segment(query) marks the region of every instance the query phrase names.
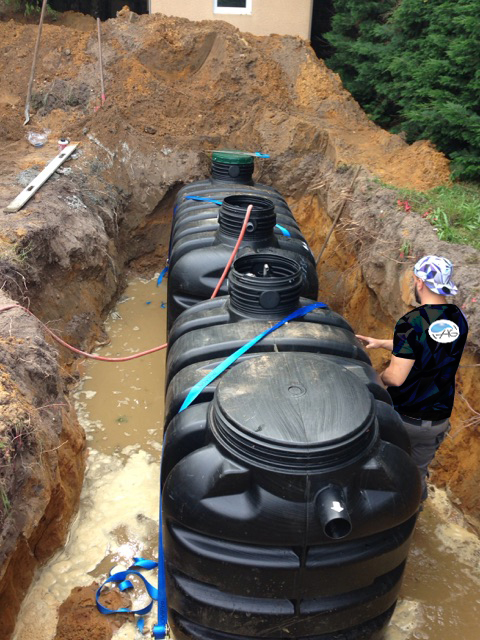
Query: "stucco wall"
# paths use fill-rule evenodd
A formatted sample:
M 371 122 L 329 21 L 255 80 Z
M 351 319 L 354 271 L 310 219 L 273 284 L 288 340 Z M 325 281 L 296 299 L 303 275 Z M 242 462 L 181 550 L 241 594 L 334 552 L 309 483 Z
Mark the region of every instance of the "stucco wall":
M 274 33 L 285 35 L 297 35 L 307 40 L 310 38 L 311 23 L 313 0 L 253 0 L 252 9 L 252 15 L 231 15 L 214 13 L 214 0 L 151 0 L 151 13 L 160 12 L 170 16 L 184 17 L 193 20 L 209 20 L 218 19 L 227 21 L 242 30 L 259 35 L 267 35 Z

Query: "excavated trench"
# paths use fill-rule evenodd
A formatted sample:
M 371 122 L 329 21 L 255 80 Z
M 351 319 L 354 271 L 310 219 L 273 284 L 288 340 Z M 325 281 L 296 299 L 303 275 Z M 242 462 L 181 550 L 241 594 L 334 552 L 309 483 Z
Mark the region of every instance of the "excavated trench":
M 32 564 L 25 563 L 25 542 L 17 545 L 3 589 L 12 609 L 1 608 L 8 639 L 14 627 L 15 614 L 36 568 L 62 544 L 80 492 L 84 454 L 82 429 L 87 432 L 87 471 L 78 514 L 65 547 L 40 571 L 20 613 L 14 640 L 80 639 L 101 627 L 105 638 L 135 638 L 134 625 L 114 617 L 107 622 L 95 611 L 92 581 L 100 582 L 114 564 L 128 565 L 134 555 L 155 555 L 159 464 L 163 405 L 163 355 L 142 358 L 140 367 L 73 361 L 68 351 L 61 349 L 60 358 L 66 392 L 61 413 L 66 418 L 60 440 L 74 455 L 56 460 L 57 472 L 64 479 L 75 463 L 76 476 L 50 484 L 49 525 L 31 548 Z M 38 262 L 39 280 L 44 286 L 31 303 L 37 314 L 65 321 L 52 326 L 71 342 L 87 347 L 109 341 L 102 354 L 112 357 L 146 349 L 164 341 L 166 286 L 157 287 L 155 273 L 165 264 L 172 204 L 180 184 L 168 189 L 160 202 L 140 216 L 137 203 L 129 200 L 122 212 L 122 199 L 116 201 L 117 237 L 108 254 L 95 269 L 80 260 L 76 270 L 50 270 L 48 263 L 43 266 L 50 278 L 42 277 Z M 478 612 L 477 586 L 479 578 L 472 562 L 480 553 L 478 539 L 472 532 L 478 513 L 464 509 L 464 518 L 447 497 L 462 506 L 477 498 L 467 491 L 458 491 L 458 442 L 471 435 L 469 429 L 462 430 L 462 405 L 455 415 L 453 436 L 440 451 L 434 480 L 439 487 L 447 487 L 447 494 L 438 491 L 420 522 L 400 604 L 387 636 L 391 640 L 438 637 L 446 639 L 460 630 L 466 640 L 473 640 Z M 360 333 L 389 336 L 396 312 L 384 304 L 374 287 L 367 284 L 369 262 L 361 255 L 365 232 L 355 225 L 354 204 L 361 204 L 361 195 L 348 193 L 349 179 L 334 200 L 335 182 L 323 184 L 321 194 L 315 182 L 299 197 L 292 197 L 289 203 L 316 255 L 322 245 L 340 203 L 348 196 L 343 218 L 331 238 L 319 264 L 320 298 L 344 315 Z M 459 389 L 474 404 L 474 367 L 461 370 Z M 29 323 L 44 351 L 52 354 L 33 321 L 12 311 L 20 324 Z M 403 294 L 407 303 L 408 285 L 390 275 L 390 286 Z M 431 582 L 449 581 L 447 607 L 443 588 L 432 589 Z M 69 505 L 55 498 L 68 487 L 73 500 Z M 72 636 L 72 624 L 77 624 L 80 610 L 84 620 L 76 636 Z M 136 228 L 121 229 L 123 223 L 136 219 Z M 24 487 L 24 500 L 31 504 L 33 495 Z M 476 358 L 468 353 L 464 361 L 474 365 Z M 90 244 L 89 256 L 102 255 Z M 117 303 L 104 325 L 104 316 Z M 376 257 L 377 268 L 387 265 Z M 56 612 L 63 601 L 59 623 Z M 406 266 L 398 261 L 400 275 Z M 44 555 L 37 557 L 38 549 L 44 549 Z M 475 446 L 476 440 L 471 438 L 468 446 Z
M 89 451 L 86 475 L 78 512 L 65 545 L 40 572 L 21 609 L 14 639 L 21 640 L 83 640 L 102 630 L 102 637 L 129 640 L 137 638 L 134 622 L 121 615 L 112 623 L 95 611 L 93 582 L 101 583 L 110 569 L 130 566 L 134 556 L 156 557 L 158 510 L 159 466 L 161 447 L 163 400 L 161 390 L 164 380 L 165 352 L 127 363 L 89 362 L 82 367 L 82 376 L 73 395 L 80 422 L 86 432 Z M 407 640 L 411 638 L 451 638 L 455 633 L 464 640 L 476 640 L 480 604 L 477 596 L 480 574 L 476 568 L 475 558 L 480 552 L 480 542 L 476 536 L 468 532 L 443 491 L 436 489 L 419 521 L 398 606 L 384 640 Z M 107 357 L 141 351 L 164 339 L 166 326 L 166 285 L 158 286 L 156 273 L 153 278 L 133 278 L 104 325 L 111 342 L 97 352 Z M 149 602 L 139 587 L 132 608 L 141 608 Z M 148 616 L 147 628 L 154 624 L 154 616 Z M 127 599 L 121 606 L 131 605 Z
M 67 136 L 81 144 L 62 174 L 55 174 L 22 211 L 0 217 L 0 307 L 15 301 L 28 307 L 66 341 L 88 350 L 107 340 L 103 323 L 123 293 L 132 273 L 151 276 L 165 264 L 173 199 L 180 186 L 208 175 L 208 150 L 221 147 L 268 150 L 273 158 L 257 167 L 256 179 L 277 187 L 287 198 L 315 255 L 320 249 L 335 216 L 345 199 L 342 216 L 319 265 L 320 298 L 346 317 L 358 333 L 390 337 L 394 323 L 411 304 L 410 267 L 420 255 L 435 253 L 452 257 L 462 289 L 457 299 L 470 321 L 469 342 L 458 377 L 458 391 L 452 432 L 438 454 L 433 479 L 450 500 L 444 521 L 429 511 L 418 534 L 430 544 L 412 555 L 397 638 L 468 637 L 462 622 L 476 606 L 473 567 L 479 551 L 468 529 L 480 531 L 480 439 L 478 435 L 480 324 L 477 296 L 480 291 L 480 253 L 472 248 L 442 243 L 428 221 L 399 209 L 395 192 L 381 186 L 378 181 L 425 190 L 448 180 L 448 162 L 425 141 L 410 145 L 374 126 L 342 87 L 339 78 L 318 61 L 307 44 L 295 38 L 257 38 L 223 23 L 193 23 L 160 15 L 139 17 L 124 11 L 123 17 L 103 23 L 107 103 L 98 111 L 95 22 L 72 14 L 63 25 L 44 25 L 49 48 L 38 64 L 33 128 L 51 130 L 49 142 L 40 149 L 28 145 L 23 127 L 23 92 L 28 80 L 27 58 L 36 34 L 32 26 L 0 22 L 2 48 L 0 110 L 6 143 L 0 157 L 0 210 L 9 202 L 56 153 L 55 139 Z M 160 441 L 155 432 L 127 445 L 101 440 L 114 432 L 131 432 L 120 420 L 107 434 L 88 423 L 88 443 L 72 395 L 81 379 L 84 391 L 96 391 L 83 368 L 69 352 L 52 344 L 33 318 L 16 309 L 0 312 L 0 493 L 0 628 L 5 640 L 12 636 L 20 606 L 38 569 L 65 545 L 72 519 L 77 511 L 88 450 L 88 471 L 85 488 L 98 486 L 104 493 L 82 499 L 81 509 L 99 506 L 107 519 L 113 487 L 102 482 L 110 465 L 118 487 L 128 487 L 130 479 L 146 472 L 143 493 L 152 494 L 157 448 L 141 453 L 136 444 Z M 449 616 L 454 626 L 432 632 L 416 628 L 419 618 L 435 625 L 446 597 L 444 586 L 434 590 L 437 604 L 426 600 L 424 580 L 460 586 Z M 128 546 L 124 524 L 140 532 L 148 553 L 154 506 L 145 507 L 146 519 L 135 521 L 125 501 L 126 519 L 115 512 L 116 542 Z M 47 566 L 47 582 L 53 591 L 53 611 L 73 584 L 85 585 L 84 566 L 79 564 L 75 580 L 59 578 L 64 560 L 55 558 L 60 567 Z M 61 608 L 70 616 L 93 607 L 92 591 L 75 593 L 75 603 Z M 111 637 L 112 625 L 95 619 L 98 638 Z M 131 338 L 141 332 L 132 329 L 118 350 L 133 348 Z M 95 577 L 103 573 L 110 551 L 104 551 Z M 463 598 L 468 604 L 459 618 L 453 610 Z M 161 341 L 154 330 L 147 347 Z M 379 367 L 381 354 L 374 354 L 374 364 Z M 356 165 L 362 167 L 353 185 Z M 159 379 L 156 395 L 164 393 Z

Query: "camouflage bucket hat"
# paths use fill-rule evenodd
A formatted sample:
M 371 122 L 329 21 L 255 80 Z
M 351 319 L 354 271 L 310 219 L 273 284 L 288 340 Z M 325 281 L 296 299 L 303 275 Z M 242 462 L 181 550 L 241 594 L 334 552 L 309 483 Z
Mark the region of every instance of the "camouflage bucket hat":
M 453 265 L 450 260 L 443 257 L 429 255 L 421 258 L 414 266 L 414 274 L 423 281 L 430 290 L 440 295 L 454 295 L 458 293 L 458 289 L 451 279 L 453 272 Z

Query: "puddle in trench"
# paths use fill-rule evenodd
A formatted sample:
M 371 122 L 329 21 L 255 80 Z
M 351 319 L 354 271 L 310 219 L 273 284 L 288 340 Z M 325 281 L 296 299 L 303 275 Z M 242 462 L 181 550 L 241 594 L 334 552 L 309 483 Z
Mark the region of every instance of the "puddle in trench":
M 85 365 L 85 375 L 75 397 L 79 418 L 87 433 L 89 456 L 79 512 L 72 527 L 65 547 L 42 570 L 24 602 L 18 619 L 15 640 L 52 640 L 55 635 L 58 607 L 69 595 L 72 587 L 89 585 L 95 579 L 101 582 L 114 565 L 130 566 L 133 556 L 157 557 L 159 466 L 163 417 L 165 351 L 125 363 L 106 363 L 90 361 Z M 480 541 L 464 528 L 443 492 L 437 490 L 429 501 L 418 522 L 398 606 L 384 640 L 477 640 L 480 634 Z M 157 286 L 155 279 L 132 281 L 116 309 L 110 315 L 105 326 L 112 342 L 97 352 L 112 357 L 143 351 L 165 341 L 166 285 Z M 127 622 L 113 637 L 117 640 L 132 640 L 139 637 L 133 623 Z M 144 606 L 150 599 L 141 595 L 134 603 L 134 608 Z M 157 579 L 153 572 L 148 572 L 150 581 L 155 584 Z
M 477 640 L 480 636 L 480 539 L 462 526 L 462 517 L 452 506 L 444 491 L 430 489 L 430 496 L 419 518 L 410 552 L 399 601 L 385 640 Z
M 95 580 L 103 582 L 111 568 L 117 565 L 128 567 L 135 555 L 157 559 L 158 545 L 159 470 L 163 426 L 165 350 L 129 362 L 119 363 L 87 361 L 84 367 L 85 374 L 74 396 L 79 419 L 86 432 L 89 452 L 79 511 L 72 526 L 65 546 L 41 571 L 22 606 L 14 640 L 51 640 L 55 637 L 58 607 L 69 595 L 72 588 L 91 584 Z M 110 344 L 96 351 L 100 355 L 110 357 L 129 355 L 162 344 L 166 338 L 166 283 L 156 286 L 156 277 L 150 280 L 136 279 L 130 283 L 116 308 L 108 317 L 105 328 L 111 340 Z M 128 640 L 138 637 L 134 623 L 127 622 L 114 637 Z M 139 590 L 140 596 L 134 602 L 134 609 L 144 606 L 151 600 Z M 152 584 L 156 584 L 156 572 L 151 571 L 144 574 Z

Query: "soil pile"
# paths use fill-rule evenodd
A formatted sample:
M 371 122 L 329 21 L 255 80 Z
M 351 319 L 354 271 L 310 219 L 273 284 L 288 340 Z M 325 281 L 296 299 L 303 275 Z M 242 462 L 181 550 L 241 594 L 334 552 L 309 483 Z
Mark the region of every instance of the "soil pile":
M 125 614 L 113 614 L 106 616 L 100 613 L 96 607 L 95 598 L 96 592 L 100 585 L 93 582 L 91 586 L 74 588 L 69 597 L 61 606 L 58 613 L 59 619 L 54 640 L 110 640 L 114 631 L 116 631 L 125 623 L 128 618 Z M 107 608 L 113 610 L 131 607 L 131 600 L 126 594 L 114 589 L 101 594 L 100 603 Z
M 260 164 L 255 178 L 274 185 L 289 199 L 315 253 L 319 250 L 340 203 L 349 196 L 342 220 L 319 267 L 322 298 L 347 317 L 358 332 L 391 334 L 393 323 L 412 304 L 408 276 L 413 260 L 425 253 L 447 254 L 458 264 L 457 280 L 464 285 L 456 302 L 465 307 L 472 328 L 467 365 L 478 365 L 480 316 L 476 297 L 480 290 L 480 252 L 440 242 L 428 221 L 398 209 L 395 194 L 373 182 L 372 177 L 393 185 L 424 189 L 449 182 L 448 160 L 424 140 L 411 145 L 375 126 L 306 43 L 295 37 L 255 37 L 220 21 L 195 23 L 162 15 L 138 16 L 125 10 L 120 17 L 102 24 L 106 103 L 101 106 L 96 29 L 93 19 L 65 13 L 57 24 L 45 24 L 35 80 L 30 123 L 24 128 L 24 105 L 37 26 L 13 21 L 0 22 L 0 210 L 58 153 L 57 140 L 64 137 L 80 143 L 77 152 L 19 213 L 0 215 L 0 285 L 7 305 L 12 299 L 28 305 L 66 340 L 88 349 L 101 334 L 102 319 L 123 287 L 125 270 L 132 266 L 163 268 L 167 251 L 172 202 L 180 185 L 207 176 L 210 149 L 234 148 L 271 153 L 271 160 Z M 0 410 L 5 420 L 0 435 L 15 462 L 3 480 L 5 498 L 1 522 L 0 593 L 2 600 L 0 627 L 10 635 L 18 606 L 38 562 L 42 562 L 63 540 L 81 488 L 84 441 L 66 400 L 71 361 L 46 343 L 37 324 L 17 310 L 0 313 L 0 383 Z M 460 402 L 456 441 L 440 460 L 439 479 L 473 518 L 479 518 L 480 441 L 474 428 L 462 428 L 473 413 Z M 459 382 L 467 403 L 475 406 L 479 385 L 475 367 L 464 369 Z M 22 434 L 30 431 L 12 426 L 10 416 L 16 405 L 20 416 L 35 416 L 37 439 Z M 27 132 L 49 131 L 46 145 L 37 149 L 26 141 Z M 58 415 L 39 408 L 67 404 Z M 363 168 L 350 192 L 354 164 Z
M 338 75 L 329 71 L 301 39 L 280 36 L 260 37 L 238 32 L 234 27 L 220 21 L 196 23 L 161 15 L 141 16 L 126 11 L 120 18 L 102 24 L 107 103 L 95 114 L 95 107 L 100 105 L 100 95 L 95 24 L 93 20 L 76 21 L 65 13 L 60 24 L 45 25 L 32 102 L 32 127 L 50 128 L 55 139 L 61 134 L 72 139 L 83 139 L 83 128 L 89 126 L 107 148 L 117 153 L 134 138 L 136 146 L 162 146 L 196 151 L 214 148 L 228 140 L 230 146 L 262 150 L 276 156 L 288 151 L 292 154 L 325 151 L 338 163 L 360 163 L 388 183 L 424 189 L 449 181 L 448 162 L 424 141 L 409 146 L 398 136 L 391 135 L 374 125 L 342 86 Z M 0 56 L 3 89 L 0 98 L 0 111 L 6 140 L 21 140 L 25 134 L 22 116 L 36 26 L 10 22 L 0 24 L 2 34 Z

